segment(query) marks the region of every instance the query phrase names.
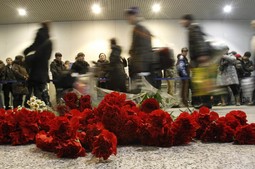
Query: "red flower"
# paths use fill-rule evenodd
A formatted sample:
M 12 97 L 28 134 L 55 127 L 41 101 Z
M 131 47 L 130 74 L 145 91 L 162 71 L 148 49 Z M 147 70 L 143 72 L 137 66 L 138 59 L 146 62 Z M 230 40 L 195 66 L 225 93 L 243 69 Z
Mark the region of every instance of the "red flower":
M 59 144 L 56 148 L 57 157 L 61 158 L 62 157 L 69 158 L 73 158 L 84 157 L 86 155 L 85 150 L 80 143 L 79 140 L 71 139 L 70 140 L 66 140 L 59 142 Z
M 47 134 L 45 131 L 43 131 L 39 132 L 36 136 L 36 146 L 44 151 L 54 152 L 56 148 L 57 144 L 58 143 L 54 142 L 53 137 L 48 135 Z
M 152 146 L 172 146 L 173 142 L 173 134 L 170 128 L 172 121 L 172 119 L 170 115 L 162 110 L 156 110 L 148 114 L 148 115 L 147 119 L 145 116 L 145 119 L 140 126 L 139 131 L 138 129 L 139 137 L 139 138 L 142 144 Z
M 60 140 L 76 139 L 76 132 L 79 127 L 79 122 L 76 118 L 72 120 L 72 121 L 68 119 L 68 118 L 64 116 L 65 117 L 56 117 L 51 123 L 51 127 L 49 133 L 53 138 L 62 141 Z
M 114 154 L 115 156 L 117 153 L 117 148 L 116 150 L 117 143 L 117 139 L 115 135 L 107 130 L 103 130 L 99 136 L 97 136 L 95 142 L 93 143 L 93 147 L 92 154 L 99 158 L 104 158 L 102 159 L 106 160 L 108 159 L 110 155 Z
M 77 107 L 78 98 L 77 94 L 73 92 L 68 92 L 70 93 L 66 93 L 63 98 L 67 106 L 71 108 L 72 109 L 76 109 Z
M 91 106 L 91 99 L 90 95 L 83 95 L 85 96 L 81 96 L 79 100 L 79 108 L 81 112 L 85 109 L 88 108 L 89 109 L 93 108 Z
M 133 101 L 129 100 L 127 100 L 126 102 L 125 100 L 124 106 L 129 105 L 131 107 L 137 106 L 136 105 Z
M 10 133 L 16 130 L 17 122 L 15 119 L 15 115 L 12 113 L 5 113 L 5 111 L 1 111 L 0 114 L 0 144 L 6 144 L 11 143 L 11 140 Z
M 199 125 L 199 126 L 196 132 L 196 138 L 200 139 L 200 138 L 202 134 L 206 128 L 211 122 L 216 121 L 219 117 L 218 113 L 212 111 L 212 112 L 209 111 L 211 110 L 206 107 L 203 107 L 199 109 L 199 112 L 196 111 L 191 114 L 196 121 Z
M 107 104 L 107 106 L 106 104 L 103 110 L 103 113 L 101 117 L 101 120 L 106 129 L 107 129 L 112 132 L 117 133 L 120 129 L 120 125 L 122 125 L 122 121 L 120 111 L 120 107 L 116 105 L 111 105 Z
M 255 144 L 255 123 L 253 123 L 251 124 L 237 127 L 236 132 L 235 138 L 235 142 L 239 144 Z
M 83 132 L 83 134 L 79 134 L 79 137 L 82 144 L 85 148 L 91 151 L 93 148 L 93 144 L 96 138 L 96 136 L 98 136 L 102 131 L 103 129 L 104 131 L 104 127 L 102 123 L 96 123 L 98 124 L 94 124 L 90 125 L 90 123 L 87 127 L 86 133 L 85 136 Z
M 226 125 L 226 122 L 225 117 L 222 117 L 218 119 L 218 120 L 211 123 L 210 124 L 205 130 L 203 134 L 201 136 L 201 140 L 205 142 L 232 142 L 235 132 L 230 126 Z
M 57 109 L 57 111 L 59 114 L 59 116 L 63 116 L 68 113 L 70 112 L 70 110 L 69 106 L 65 105 L 58 105 L 56 109 Z
M 177 119 L 173 122 L 171 127 L 174 135 L 174 145 L 178 145 L 187 144 L 192 141 L 192 140 L 196 135 L 196 131 L 198 127 L 198 125 L 193 117 L 189 113 L 185 112 L 184 112 L 180 114 Z
M 242 125 L 246 125 L 247 123 L 247 118 L 246 113 L 240 110 L 232 110 L 234 111 L 230 111 L 226 116 L 227 118 L 227 116 L 231 116 L 231 115 L 235 117 L 240 123 Z
M 47 111 L 44 111 L 38 114 L 38 124 L 40 128 L 40 130 L 45 130 L 46 132 L 50 130 L 50 128 L 51 120 L 52 120 L 56 117 L 55 114 L 52 113 Z
M 142 111 L 146 113 L 151 113 L 151 112 L 160 108 L 159 104 L 157 100 L 153 98 L 151 98 L 144 100 L 143 103 L 142 103 L 140 108 L 141 110 Z

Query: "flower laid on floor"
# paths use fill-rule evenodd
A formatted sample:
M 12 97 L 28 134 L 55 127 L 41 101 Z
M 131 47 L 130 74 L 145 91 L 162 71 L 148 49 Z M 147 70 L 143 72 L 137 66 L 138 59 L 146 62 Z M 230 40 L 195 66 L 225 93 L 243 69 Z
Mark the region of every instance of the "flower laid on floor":
M 75 93 L 68 93 L 64 96 L 65 104 L 58 107 L 62 111 L 59 117 L 49 111 L 42 111 L 35 106 L 35 109 L 27 109 L 23 108 L 8 110 L 0 109 L 0 144 L 4 144 L 21 145 L 31 143 L 35 143 L 37 147 L 43 150 L 55 153 L 57 157 L 72 158 L 82 157 L 86 155 L 86 152 L 91 152 L 95 157 L 100 158 L 107 159 L 112 155 L 117 155 L 117 144 L 122 145 L 128 145 L 137 144 L 152 146 L 168 147 L 189 144 L 194 138 L 203 142 L 233 142 L 239 144 L 255 144 L 255 123 L 248 124 L 245 112 L 238 110 L 233 110 L 221 118 L 217 113 L 205 107 L 191 113 L 183 112 L 174 120 L 168 112 L 161 110 L 158 103 L 153 99 L 146 100 L 139 106 L 133 102 L 126 99 L 126 95 L 121 93 L 113 92 L 105 96 L 98 107 L 92 108 L 91 103 L 90 96 L 79 96 Z M 36 100 L 32 97 L 30 104 Z

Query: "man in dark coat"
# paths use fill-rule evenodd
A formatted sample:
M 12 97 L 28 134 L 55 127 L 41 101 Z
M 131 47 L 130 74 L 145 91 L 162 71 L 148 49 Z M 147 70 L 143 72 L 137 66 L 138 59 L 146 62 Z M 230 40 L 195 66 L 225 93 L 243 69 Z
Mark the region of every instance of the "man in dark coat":
M 188 39 L 190 55 L 190 64 L 191 68 L 204 67 L 209 66 L 209 62 L 210 58 L 209 53 L 209 47 L 207 43 L 205 42 L 204 35 L 205 35 L 202 31 L 199 25 L 193 22 L 193 16 L 190 14 L 185 14 L 181 19 L 181 20 L 180 24 L 185 28 L 188 30 Z M 202 106 L 207 106 L 205 107 L 211 108 L 212 106 L 210 100 L 210 96 L 206 95 L 200 97 L 192 96 L 192 103 L 195 108 L 198 108 Z M 195 95 L 194 91 L 193 89 L 192 95 Z M 194 75 L 192 78 L 195 79 Z M 194 89 L 194 85 L 192 88 Z
M 129 60 L 129 74 L 132 81 L 137 81 L 137 84 L 141 83 L 139 79 L 141 79 L 141 76 L 146 76 L 145 78 L 147 79 L 149 83 L 155 86 L 154 73 L 151 67 L 153 59 L 153 52 L 152 48 L 151 39 L 152 36 L 148 29 L 141 25 L 140 22 L 139 15 L 139 11 L 138 7 L 132 7 L 126 10 L 126 16 L 129 23 L 129 24 L 134 25 L 132 41 L 131 47 L 129 52 L 130 56 Z M 141 86 L 137 85 L 139 86 L 135 86 L 135 92 L 133 93 L 138 93 L 141 87 Z
M 35 96 L 40 99 L 44 101 L 48 105 L 50 105 L 50 101 L 48 91 L 46 87 L 46 86 L 49 81 L 49 77 L 48 73 L 49 67 L 49 60 L 51 56 L 52 50 L 52 42 L 50 39 L 49 30 L 50 22 L 46 21 L 41 23 L 41 27 L 38 31 L 37 33 L 33 44 L 24 50 L 25 60 L 29 74 L 28 85 L 30 92 L 26 100 L 28 100 L 31 95 L 32 91 L 33 91 Z M 34 54 L 28 55 L 30 52 L 34 52 Z
M 53 81 L 56 91 L 56 99 L 57 103 L 59 103 L 61 96 L 62 91 L 63 93 L 63 88 L 60 86 L 63 84 L 60 84 L 60 80 L 62 77 L 66 68 L 65 68 L 64 64 L 61 59 L 62 59 L 62 54 L 58 52 L 56 54 L 55 52 L 55 57 L 54 61 L 51 62 L 50 66 L 50 70 L 52 74 Z
M 72 64 L 71 71 L 75 73 L 81 74 L 85 74 L 89 71 L 89 67 L 90 65 L 84 60 L 85 56 L 85 54 L 81 52 L 77 54 L 76 61 Z
M 13 92 L 12 87 L 14 82 L 16 81 L 14 73 L 12 69 L 12 60 L 11 58 L 7 58 L 6 61 L 7 64 L 6 65 L 3 69 L 2 75 L 4 76 L 2 76 L 3 82 L 3 87 L 2 89 L 4 93 L 4 99 L 5 109 L 10 109 L 10 96 L 9 98 L 10 92 L 12 96 L 13 94 Z M 11 105 L 13 103 L 12 99 L 11 101 Z

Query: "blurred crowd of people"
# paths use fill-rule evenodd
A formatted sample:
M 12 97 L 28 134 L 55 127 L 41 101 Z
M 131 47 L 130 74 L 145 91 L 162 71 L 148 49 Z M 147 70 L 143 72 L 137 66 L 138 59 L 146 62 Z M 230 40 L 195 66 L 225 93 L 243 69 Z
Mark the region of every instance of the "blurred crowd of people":
M 52 53 L 52 42 L 50 39 L 50 21 L 43 22 L 35 37 L 34 41 L 29 47 L 24 50 L 23 55 L 19 55 L 15 57 L 14 61 L 10 58 L 6 58 L 6 63 L 0 60 L 0 75 L 4 98 L 4 102 L 0 101 L 0 107 L 7 109 L 21 105 L 27 106 L 26 101 L 33 95 L 42 100 L 49 106 L 51 105 L 47 84 L 50 82 L 49 73 L 49 69 L 52 75 L 52 81 L 55 87 L 57 104 L 61 101 L 62 94 L 65 89 L 72 88 L 75 80 L 72 75 L 76 73 L 77 75 L 86 74 L 90 71 L 93 65 L 97 69 L 93 72 L 97 80 L 97 87 L 123 92 L 138 93 L 142 90 L 142 76 L 154 87 L 160 89 L 161 87 L 161 78 L 166 78 L 167 86 L 167 93 L 171 95 L 175 95 L 176 85 L 176 76 L 181 84 L 180 91 L 181 102 L 179 106 L 183 106 L 188 107 L 190 104 L 196 107 L 206 106 L 210 108 L 214 105 L 223 105 L 231 104 L 231 98 L 232 94 L 235 101 L 235 105 L 247 104 L 251 105 L 254 104 L 254 79 L 252 73 L 254 70 L 254 64 L 251 58 L 252 54 L 248 51 L 241 55 L 234 51 L 230 52 L 227 47 L 220 57 L 219 62 L 213 64 L 216 65 L 215 73 L 208 71 L 212 67 L 212 58 L 211 49 L 205 39 L 206 34 L 202 30 L 199 24 L 195 23 L 192 15 L 188 14 L 183 16 L 180 21 L 181 25 L 188 30 L 188 42 L 189 46 L 181 49 L 181 53 L 176 56 L 176 62 L 174 67 L 170 66 L 166 69 L 161 70 L 157 64 L 162 64 L 156 58 L 157 53 L 153 50 L 151 40 L 153 36 L 147 28 L 140 24 L 140 15 L 138 7 L 131 7 L 125 11 L 126 17 L 129 23 L 134 26 L 131 47 L 129 52 L 130 56 L 127 60 L 121 56 L 122 49 L 115 38 L 110 39 L 109 43 L 111 50 L 108 61 L 105 53 L 100 53 L 98 61 L 94 61 L 92 65 L 85 61 L 85 54 L 81 52 L 78 53 L 73 64 L 69 61 L 62 62 L 62 55 L 59 51 L 55 53 L 55 58 L 49 65 L 49 61 Z M 219 93 L 213 94 L 206 91 L 210 85 L 206 80 L 210 78 L 214 77 L 216 89 L 223 89 Z M 196 79 L 200 79 L 200 87 L 197 83 Z M 124 67 L 128 67 L 128 72 L 127 74 Z M 132 85 L 128 85 L 130 80 Z M 13 96 L 13 101 L 9 96 Z

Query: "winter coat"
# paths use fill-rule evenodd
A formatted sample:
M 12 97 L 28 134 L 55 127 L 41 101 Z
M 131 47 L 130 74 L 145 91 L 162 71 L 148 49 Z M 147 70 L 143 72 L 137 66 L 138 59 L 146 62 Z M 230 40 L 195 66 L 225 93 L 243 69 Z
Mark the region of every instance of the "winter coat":
M 221 65 L 224 65 L 222 70 L 220 70 L 217 83 L 220 86 L 226 86 L 234 84 L 239 84 L 239 82 L 235 66 L 236 61 L 236 57 L 231 54 L 227 55 L 224 55 L 221 60 Z
M 98 78 L 103 78 L 107 77 L 107 76 L 109 69 L 109 61 L 107 60 L 103 60 L 105 61 L 98 60 L 96 64 L 97 70 L 96 69 L 96 74 Z
M 109 60 L 110 60 L 110 71 L 109 76 L 113 77 L 114 76 L 120 77 L 122 78 L 126 78 L 125 70 L 124 69 L 125 63 L 122 62 L 122 59 L 120 55 L 121 54 L 121 50 L 120 46 L 113 46 L 112 48 L 112 52 L 111 52 Z
M 254 69 L 253 62 L 250 60 L 244 61 L 243 59 L 243 63 L 244 75 L 242 76 L 246 77 L 250 77 L 251 75 L 251 73 Z
M 188 61 L 186 57 L 181 55 L 180 53 L 177 57 L 178 58 L 176 66 L 177 70 L 178 73 L 180 77 L 189 77 L 189 65 Z
M 25 66 L 19 63 L 14 61 L 13 64 L 12 69 L 13 71 L 17 82 L 13 83 L 12 88 L 14 96 L 16 94 L 28 94 L 28 89 L 26 85 L 26 80 L 27 80 L 29 76 L 26 70 Z
M 58 83 L 59 80 L 63 74 L 64 70 L 65 72 L 65 67 L 63 62 L 55 59 L 54 60 L 50 65 L 50 70 L 52 74 L 53 79 L 53 83 L 55 84 Z
M 26 55 L 33 51 L 36 53 L 29 55 L 25 57 L 25 60 L 27 68 L 29 75 L 29 81 L 43 84 L 48 82 L 49 80 L 49 61 L 51 56 L 52 50 L 52 42 L 49 38 L 49 33 L 47 28 L 40 28 L 37 33 L 34 43 L 32 45 L 25 49 L 24 54 Z
M 150 70 L 150 64 L 152 63 L 153 59 L 153 54 L 151 42 L 151 33 L 143 26 L 137 23 L 134 28 L 133 32 L 132 43 L 129 53 L 131 56 L 129 59 L 129 64 L 130 68 L 129 68 L 132 73 L 145 72 L 149 72 Z
M 244 77 L 244 76 L 243 61 L 239 59 L 236 59 L 235 67 L 236 69 L 239 80 Z
M 72 64 L 71 71 L 77 73 L 82 74 L 86 74 L 88 72 L 89 68 L 90 65 L 85 61 L 80 61 L 78 60 L 76 61 Z
M 12 69 L 12 64 L 11 66 L 5 65 L 2 69 L 2 76 L 3 84 L 7 83 L 11 83 L 16 80 L 15 76 Z
M 202 31 L 199 25 L 195 23 L 192 23 L 188 28 L 188 34 L 189 50 L 191 66 L 193 67 L 197 67 L 197 59 L 201 56 L 208 56 L 209 54 L 209 48 L 208 44 L 205 42 L 204 35 L 205 35 Z

